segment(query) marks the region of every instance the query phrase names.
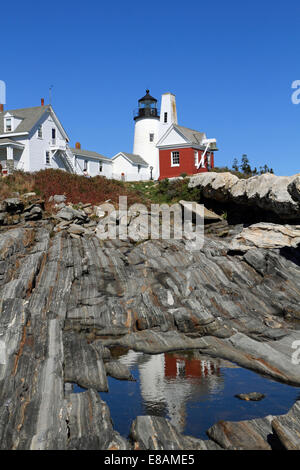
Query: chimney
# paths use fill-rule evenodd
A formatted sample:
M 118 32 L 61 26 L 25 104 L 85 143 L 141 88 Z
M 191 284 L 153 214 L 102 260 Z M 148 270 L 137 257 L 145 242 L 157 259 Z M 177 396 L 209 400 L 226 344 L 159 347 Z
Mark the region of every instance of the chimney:
M 0 103 L 0 113 L 4 112 L 4 105 Z
M 75 148 L 77 149 L 81 149 L 81 145 L 80 142 L 76 142 L 75 144 Z
M 41 106 L 44 106 L 44 98 L 41 98 Z

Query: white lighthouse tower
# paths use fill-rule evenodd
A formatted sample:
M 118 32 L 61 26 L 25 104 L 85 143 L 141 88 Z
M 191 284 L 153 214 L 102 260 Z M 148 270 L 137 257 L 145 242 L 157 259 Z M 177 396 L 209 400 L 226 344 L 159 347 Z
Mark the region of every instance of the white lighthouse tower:
M 150 95 L 148 90 L 146 90 L 146 95 L 138 101 L 138 109 L 134 116 L 135 124 L 134 139 L 133 154 L 141 156 L 149 165 L 149 180 L 152 174 L 153 179 L 158 179 L 159 175 L 159 151 L 156 146 L 159 136 L 160 120 L 157 108 L 157 100 Z

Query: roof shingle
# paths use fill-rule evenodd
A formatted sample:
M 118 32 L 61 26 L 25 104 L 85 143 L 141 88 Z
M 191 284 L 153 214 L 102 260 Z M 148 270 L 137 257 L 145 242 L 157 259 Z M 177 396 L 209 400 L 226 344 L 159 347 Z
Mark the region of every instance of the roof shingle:
M 132 154 L 124 152 L 120 152 L 120 154 L 122 154 L 128 158 L 133 164 L 138 164 L 148 166 L 148 164 L 140 155 Z
M 96 158 L 102 160 L 103 160 L 111 162 L 111 159 L 102 155 L 98 153 L 93 151 L 83 150 L 84 149 L 71 148 L 72 153 L 75 155 L 86 157 Z
M 10 134 L 19 133 L 23 133 L 30 132 L 33 127 L 42 116 L 42 115 L 50 109 L 49 105 L 45 106 L 41 106 L 37 107 L 27 108 L 12 110 L 6 110 L 0 113 L 0 134 L 4 134 L 9 136 Z M 10 132 L 4 132 L 4 121 L 3 117 L 4 117 L 6 113 L 9 113 L 13 116 L 23 120 L 19 124 L 14 131 Z
M 197 145 L 201 145 L 202 144 L 202 140 L 206 138 L 206 137 L 205 133 L 185 127 L 177 125 L 179 124 L 174 124 L 174 128 L 178 129 L 178 131 L 182 133 L 187 140 L 193 144 Z

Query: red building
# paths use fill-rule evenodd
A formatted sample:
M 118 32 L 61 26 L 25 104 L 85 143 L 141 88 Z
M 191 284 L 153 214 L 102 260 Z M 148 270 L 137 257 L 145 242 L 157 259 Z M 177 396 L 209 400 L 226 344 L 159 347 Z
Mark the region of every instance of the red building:
M 216 146 L 216 139 L 207 139 L 205 134 L 195 130 L 184 127 L 174 123 L 170 126 L 168 130 L 160 139 L 157 144 L 159 151 L 159 170 L 160 174 L 159 179 L 177 177 L 183 174 L 192 175 L 198 173 L 205 172 L 214 167 L 214 152 L 218 150 Z

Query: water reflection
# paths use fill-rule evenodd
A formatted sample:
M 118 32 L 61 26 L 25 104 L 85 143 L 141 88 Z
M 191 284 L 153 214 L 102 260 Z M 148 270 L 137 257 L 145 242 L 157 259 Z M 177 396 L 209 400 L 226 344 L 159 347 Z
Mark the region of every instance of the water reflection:
M 140 384 L 140 392 L 142 396 L 145 414 L 163 416 L 168 416 L 172 424 L 182 433 L 186 426 L 186 408 L 187 402 L 196 401 L 198 402 L 209 395 L 218 394 L 224 388 L 224 379 L 220 371 L 220 361 L 206 358 L 197 358 L 196 352 L 193 356 L 182 354 L 168 353 L 156 355 L 147 355 L 130 351 L 119 359 L 122 363 L 127 365 L 131 369 L 138 369 Z
M 108 403 L 115 429 L 124 437 L 128 436 L 132 421 L 138 416 L 147 414 L 152 415 L 162 416 L 170 420 L 177 427 L 180 432 L 203 439 L 207 438 L 206 432 L 208 428 L 220 420 L 237 421 L 263 417 L 269 415 L 285 414 L 299 397 L 300 389 L 268 379 L 253 372 L 236 366 L 229 362 L 203 356 L 198 351 L 180 352 L 169 354 L 149 355 L 126 350 L 119 347 L 111 350 L 113 358 L 128 366 L 136 381 L 121 381 L 108 377 L 109 393 L 100 392 L 100 397 Z M 242 401 L 235 398 L 235 394 L 254 392 L 262 393 L 267 397 L 258 402 Z M 80 387 L 72 385 L 73 391 L 78 394 L 83 391 Z

